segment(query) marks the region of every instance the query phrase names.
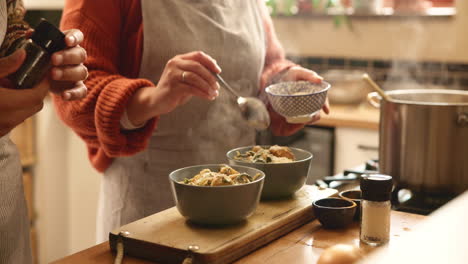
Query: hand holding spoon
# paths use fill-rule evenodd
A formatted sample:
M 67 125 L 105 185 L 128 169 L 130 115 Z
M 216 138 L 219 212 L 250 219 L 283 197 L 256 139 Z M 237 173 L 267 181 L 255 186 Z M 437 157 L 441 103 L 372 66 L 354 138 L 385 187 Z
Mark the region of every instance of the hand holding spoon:
M 268 128 L 270 124 L 270 117 L 267 109 L 263 102 L 257 98 L 253 97 L 243 97 L 238 94 L 230 85 L 226 83 L 222 77 L 218 74 L 214 74 L 220 83 L 231 93 L 237 97 L 237 102 L 240 109 L 244 118 L 250 126 L 258 130 L 264 130 Z

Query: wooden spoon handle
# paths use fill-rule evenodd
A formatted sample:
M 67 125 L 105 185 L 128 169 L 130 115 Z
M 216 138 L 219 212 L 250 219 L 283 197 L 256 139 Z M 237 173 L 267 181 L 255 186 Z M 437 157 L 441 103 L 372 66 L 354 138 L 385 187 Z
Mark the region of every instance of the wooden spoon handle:
M 371 79 L 367 73 L 366 73 L 364 74 L 363 74 L 362 78 L 370 84 L 384 100 L 388 101 L 392 101 L 389 95 L 388 95 Z

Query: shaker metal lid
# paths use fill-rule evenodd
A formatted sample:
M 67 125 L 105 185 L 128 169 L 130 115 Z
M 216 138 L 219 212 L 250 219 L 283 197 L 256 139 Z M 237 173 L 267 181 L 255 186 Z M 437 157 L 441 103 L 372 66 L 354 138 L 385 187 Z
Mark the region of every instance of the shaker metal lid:
M 382 174 L 363 174 L 360 180 L 360 188 L 362 192 L 362 200 L 379 201 L 387 201 L 391 199 L 391 195 L 393 186 L 393 181 L 391 176 Z

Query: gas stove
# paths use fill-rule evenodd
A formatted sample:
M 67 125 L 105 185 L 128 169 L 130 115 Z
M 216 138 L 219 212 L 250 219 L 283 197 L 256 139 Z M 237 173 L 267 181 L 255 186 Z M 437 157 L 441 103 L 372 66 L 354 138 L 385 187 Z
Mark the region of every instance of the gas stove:
M 407 212 L 424 215 L 428 215 L 442 206 L 454 198 L 456 195 L 445 193 L 428 193 L 413 191 L 409 189 L 401 187 L 396 182 L 392 197 L 392 210 Z M 344 172 L 333 176 L 328 176 L 316 181 L 316 185 L 320 187 L 326 187 L 338 189 L 340 191 L 359 188 L 359 180 L 362 174 L 366 174 L 379 173 L 378 168 L 378 160 L 367 160 L 365 164 L 352 169 L 343 171 Z

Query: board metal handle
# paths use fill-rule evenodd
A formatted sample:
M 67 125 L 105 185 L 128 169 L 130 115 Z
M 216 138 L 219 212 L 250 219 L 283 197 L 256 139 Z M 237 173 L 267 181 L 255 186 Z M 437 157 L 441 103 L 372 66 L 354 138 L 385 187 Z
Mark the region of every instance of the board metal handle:
M 182 264 L 193 264 L 194 262 L 194 252 L 198 251 L 200 249 L 199 246 L 195 245 L 189 245 L 187 249 L 188 253 L 188 256 L 183 260 Z

